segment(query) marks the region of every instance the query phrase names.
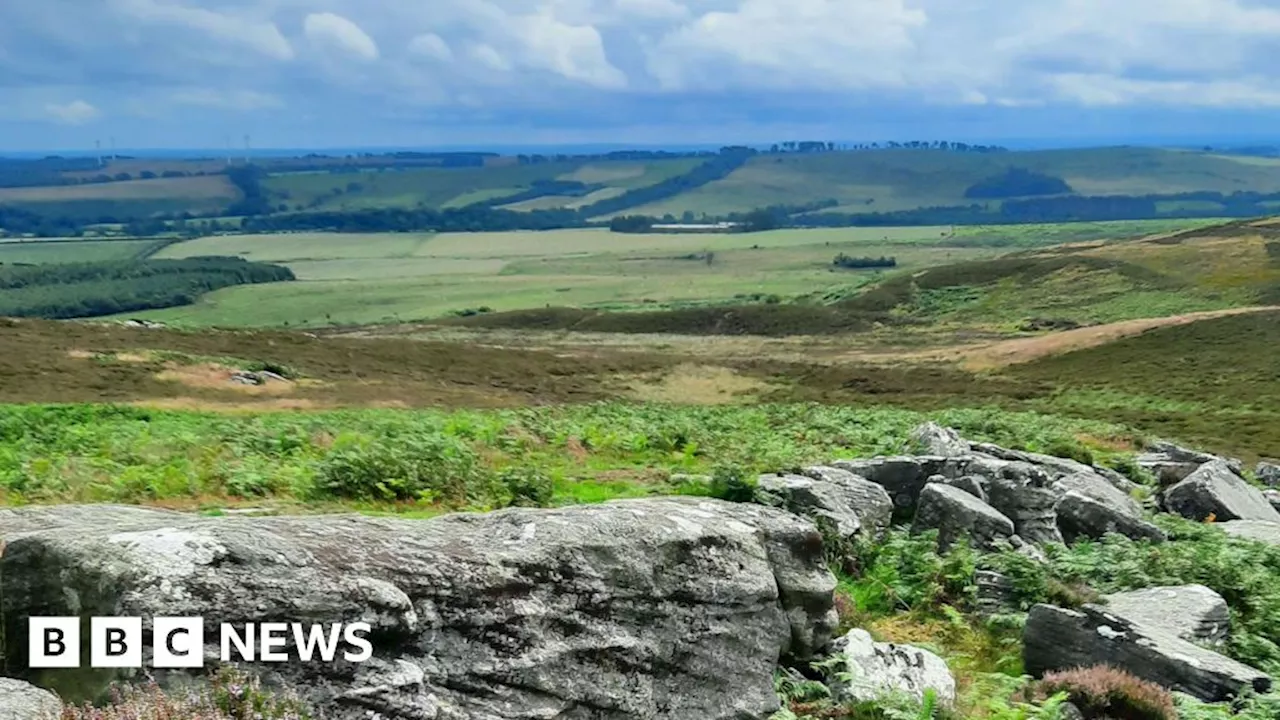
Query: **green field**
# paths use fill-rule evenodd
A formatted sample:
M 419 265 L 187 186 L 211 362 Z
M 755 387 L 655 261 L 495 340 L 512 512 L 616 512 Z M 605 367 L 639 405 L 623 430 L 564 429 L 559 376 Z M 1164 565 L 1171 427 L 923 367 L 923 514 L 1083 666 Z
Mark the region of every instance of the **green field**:
M 611 162 L 564 161 L 527 165 L 503 165 L 481 168 L 421 168 L 378 170 L 348 173 L 282 173 L 268 178 L 264 183 L 273 204 L 282 204 L 290 209 L 353 210 L 386 207 L 413 208 L 459 207 L 521 192 L 540 180 L 568 180 L 608 186 L 593 194 L 591 199 L 571 197 L 546 197 L 506 206 L 516 210 L 577 206 L 630 189 L 653 184 L 688 171 L 702 161 L 695 158 L 636 162 L 621 161 Z
M 0 241 L 0 264 L 24 263 L 35 264 L 47 264 L 77 262 L 92 262 L 133 258 L 145 253 L 158 244 L 153 240 L 85 240 L 60 239 L 36 241 Z
M 841 203 L 834 211 L 857 213 L 898 211 L 933 206 L 966 205 L 973 202 L 962 197 L 970 185 L 1016 166 L 1064 178 L 1079 195 L 1175 193 L 1195 191 L 1233 192 L 1237 190 L 1280 191 L 1280 175 L 1273 166 L 1241 158 L 1149 148 L 1124 147 L 983 154 L 917 150 L 885 150 L 804 155 L 764 155 L 750 159 L 746 165 L 724 179 L 667 200 L 632 209 L 626 213 L 678 216 L 685 211 L 718 215 L 776 204 L 799 204 L 830 198 Z
M 470 308 L 509 310 L 555 305 L 618 309 L 650 308 L 668 303 L 715 302 L 750 294 L 792 296 L 823 288 L 853 288 L 874 280 L 873 271 L 834 271 L 830 263 L 837 253 L 895 257 L 905 269 L 996 255 L 998 248 L 937 246 L 947 228 L 915 228 L 788 230 L 742 235 L 629 235 L 594 229 L 539 232 L 368 235 L 302 234 L 209 237 L 171 245 L 158 254 L 159 259 L 208 255 L 237 255 L 257 261 L 282 263 L 294 269 L 300 281 L 211 293 L 195 305 L 147 313 L 144 317 L 185 324 L 306 326 L 427 319 Z M 704 261 L 706 251 L 715 253 L 711 265 Z

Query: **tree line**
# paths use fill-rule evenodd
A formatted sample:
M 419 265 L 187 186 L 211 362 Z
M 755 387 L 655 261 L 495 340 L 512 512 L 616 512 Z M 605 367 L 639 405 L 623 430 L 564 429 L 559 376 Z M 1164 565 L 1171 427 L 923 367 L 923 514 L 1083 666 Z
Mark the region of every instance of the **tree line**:
M 295 280 L 293 272 L 288 267 L 247 261 L 236 257 L 204 257 L 178 260 L 138 260 L 42 265 L 0 265 L 0 315 L 60 319 L 103 316 L 118 313 L 191 304 L 206 292 L 237 285 Z
M 850 256 L 844 253 L 840 253 L 834 259 L 832 265 L 838 267 L 848 269 L 892 268 L 897 266 L 896 258 L 883 256 L 877 257 L 856 257 Z

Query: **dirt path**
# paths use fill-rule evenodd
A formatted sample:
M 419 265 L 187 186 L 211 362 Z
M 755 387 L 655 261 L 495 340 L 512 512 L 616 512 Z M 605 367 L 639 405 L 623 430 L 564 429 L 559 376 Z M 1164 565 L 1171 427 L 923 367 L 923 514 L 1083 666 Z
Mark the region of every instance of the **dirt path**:
M 1102 345 L 1158 328 L 1186 324 L 1206 319 L 1259 312 L 1280 310 L 1280 306 L 1256 306 L 1226 310 L 1198 312 L 1164 317 L 1138 319 L 1087 327 L 1035 337 L 1014 339 L 965 348 L 957 348 L 962 367 L 969 370 L 983 370 L 1029 362 L 1044 357 Z

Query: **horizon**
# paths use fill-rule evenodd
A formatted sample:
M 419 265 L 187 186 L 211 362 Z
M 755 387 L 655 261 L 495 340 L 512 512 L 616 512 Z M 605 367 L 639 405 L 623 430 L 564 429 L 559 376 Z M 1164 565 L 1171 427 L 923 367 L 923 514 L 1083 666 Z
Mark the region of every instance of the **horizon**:
M 1270 65 L 1280 33 L 1280 9 L 1237 0 L 1197 0 L 1172 9 L 1138 0 L 1119 6 L 1099 0 L 1047 0 L 1029 5 L 990 0 L 960 6 L 941 0 L 547 0 L 441 0 L 428 9 L 385 0 L 220 0 L 115 0 L 87 5 L 76 0 L 47 0 L 0 7 L 0 63 L 6 112 L 0 121 L 5 152 L 87 149 L 114 136 L 119 147 L 165 149 L 220 148 L 248 134 L 263 148 L 431 147 L 716 144 L 758 144 L 797 138 L 922 138 L 980 143 L 1110 144 L 1121 138 L 1166 144 L 1183 138 L 1272 136 L 1280 122 L 1280 82 L 1257 71 Z

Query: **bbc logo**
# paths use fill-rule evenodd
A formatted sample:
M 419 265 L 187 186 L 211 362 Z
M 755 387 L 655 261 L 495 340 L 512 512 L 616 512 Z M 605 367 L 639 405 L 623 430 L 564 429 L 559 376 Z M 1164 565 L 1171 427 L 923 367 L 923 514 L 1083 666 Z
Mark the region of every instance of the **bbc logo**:
M 92 617 L 90 628 L 90 666 L 98 668 L 141 668 L 143 664 L 143 622 L 141 617 Z M 34 668 L 77 668 L 81 661 L 81 620 L 77 617 L 31 617 L 29 631 L 29 667 Z M 202 618 L 156 617 L 154 621 L 152 666 L 158 668 L 201 668 L 204 664 L 203 650 L 204 624 Z
M 295 656 L 304 663 L 315 657 L 325 662 L 333 662 L 342 643 L 359 651 L 345 651 L 342 658 L 351 662 L 364 662 L 373 655 L 373 647 L 365 635 L 372 630 L 368 623 L 305 625 L 299 623 L 260 623 L 239 627 L 222 623 L 219 634 L 220 658 L 222 662 L 288 662 Z M 90 621 L 89 654 L 91 668 L 143 668 L 144 627 L 142 617 L 92 617 Z M 202 668 L 205 664 L 205 622 L 201 617 L 154 617 L 152 623 L 151 667 L 162 669 Z M 67 617 L 29 617 L 28 659 L 31 669 L 79 668 L 82 660 L 81 618 Z M 293 645 L 289 647 L 291 630 Z

